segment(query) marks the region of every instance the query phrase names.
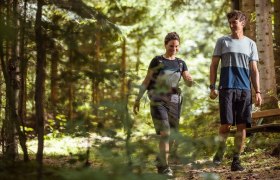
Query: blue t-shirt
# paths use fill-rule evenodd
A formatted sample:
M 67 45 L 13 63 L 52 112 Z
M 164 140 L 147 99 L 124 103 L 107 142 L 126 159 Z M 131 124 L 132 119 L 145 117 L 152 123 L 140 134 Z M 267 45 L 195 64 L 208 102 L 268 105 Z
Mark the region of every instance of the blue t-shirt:
M 256 44 L 254 41 L 245 36 L 241 39 L 234 39 L 230 36 L 224 36 L 218 39 L 214 51 L 213 56 L 217 56 L 221 58 L 221 65 L 220 80 L 219 89 L 227 88 L 240 89 L 246 89 L 250 90 L 250 61 L 259 61 L 258 54 Z

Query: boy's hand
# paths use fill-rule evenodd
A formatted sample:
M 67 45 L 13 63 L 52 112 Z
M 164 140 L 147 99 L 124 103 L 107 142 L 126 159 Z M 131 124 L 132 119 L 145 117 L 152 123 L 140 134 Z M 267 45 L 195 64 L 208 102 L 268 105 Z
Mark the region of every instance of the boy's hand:
M 210 93 L 209 97 L 214 100 L 215 99 L 217 99 L 215 98 L 219 95 L 218 94 L 217 90 L 211 90 Z

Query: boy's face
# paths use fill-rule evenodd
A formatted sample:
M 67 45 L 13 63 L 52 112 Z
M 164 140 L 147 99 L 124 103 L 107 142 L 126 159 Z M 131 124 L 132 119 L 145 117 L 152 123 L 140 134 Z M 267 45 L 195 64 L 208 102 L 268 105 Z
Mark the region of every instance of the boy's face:
M 233 32 L 243 31 L 244 25 L 245 27 L 245 22 L 243 21 L 239 21 L 241 20 L 234 18 L 236 17 L 232 17 L 232 18 L 228 20 L 229 24 L 229 26 L 232 32 Z

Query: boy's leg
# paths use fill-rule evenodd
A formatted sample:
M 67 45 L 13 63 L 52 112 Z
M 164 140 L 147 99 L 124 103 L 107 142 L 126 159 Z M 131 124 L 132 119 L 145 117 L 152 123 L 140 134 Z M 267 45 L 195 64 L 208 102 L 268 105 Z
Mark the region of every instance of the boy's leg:
M 235 145 L 235 151 L 234 149 L 235 154 L 241 154 L 243 152 L 245 143 L 246 135 L 246 124 L 238 124 L 237 126 L 237 130 L 235 136 L 234 147 Z
M 240 155 L 243 151 L 245 143 L 246 135 L 246 124 L 238 124 L 237 126 L 237 130 L 235 135 L 234 146 L 235 147 L 234 152 L 233 159 L 231 167 L 232 172 L 233 171 L 243 171 L 244 169 L 241 165 L 239 157 L 240 157 Z
M 235 136 L 235 146 L 233 160 L 231 168 L 232 171 L 242 171 L 245 169 L 241 166 L 239 158 L 240 155 L 243 151 L 245 143 L 246 135 L 246 125 L 251 123 L 251 101 L 252 103 L 251 95 L 251 91 L 249 90 L 237 90 L 237 96 L 236 107 L 235 112 L 236 110 L 236 118 L 237 130 Z
M 234 90 L 230 89 L 220 89 L 219 92 L 219 101 L 220 113 L 220 117 L 221 125 L 219 129 L 219 138 L 218 149 L 213 159 L 213 163 L 217 165 L 218 165 L 221 163 L 226 147 L 226 141 L 232 124 L 234 119 L 233 106 L 233 100 L 235 96 Z
M 222 161 L 223 156 L 226 148 L 226 142 L 228 135 L 230 131 L 231 124 L 223 124 L 220 126 L 219 133 L 219 140 L 218 149 L 213 159 L 214 164 L 219 165 Z

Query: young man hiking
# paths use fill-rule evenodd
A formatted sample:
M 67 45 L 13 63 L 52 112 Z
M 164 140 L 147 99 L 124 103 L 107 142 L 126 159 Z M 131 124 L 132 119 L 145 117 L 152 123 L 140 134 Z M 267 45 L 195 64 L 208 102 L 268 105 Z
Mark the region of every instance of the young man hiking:
M 246 126 L 251 125 L 251 106 L 252 102 L 251 95 L 251 82 L 253 86 L 256 94 L 255 105 L 261 105 L 262 101 L 259 82 L 259 74 L 257 66 L 258 58 L 258 54 L 256 44 L 255 42 L 244 35 L 243 30 L 246 24 L 246 16 L 240 11 L 235 10 L 227 14 L 228 23 L 231 30 L 231 34 L 222 37 L 218 39 L 215 47 L 210 68 L 210 98 L 215 99 L 218 95 L 215 84 L 217 77 L 217 69 L 220 61 L 221 61 L 220 82 L 217 88 L 219 92 L 219 101 L 221 125 L 219 131 L 220 140 L 218 149 L 213 159 L 213 162 L 218 165 L 221 163 L 226 146 L 225 144 L 232 125 L 236 125 L 237 129 L 234 142 L 234 152 L 231 167 L 231 171 L 243 171 L 244 169 L 240 162 L 240 155 L 244 147 L 246 136 Z

